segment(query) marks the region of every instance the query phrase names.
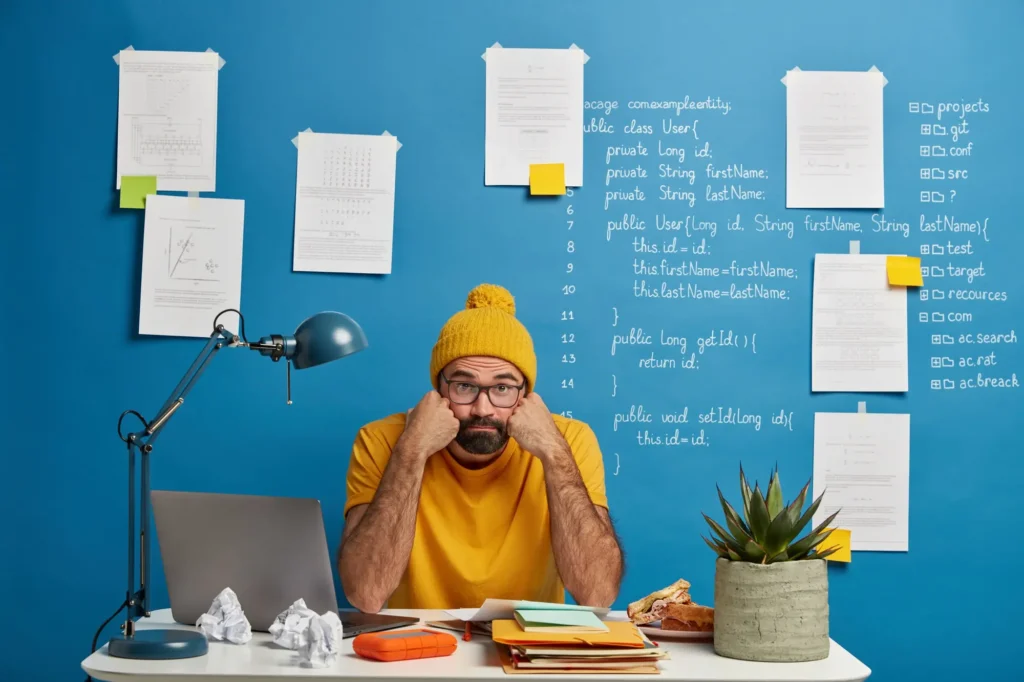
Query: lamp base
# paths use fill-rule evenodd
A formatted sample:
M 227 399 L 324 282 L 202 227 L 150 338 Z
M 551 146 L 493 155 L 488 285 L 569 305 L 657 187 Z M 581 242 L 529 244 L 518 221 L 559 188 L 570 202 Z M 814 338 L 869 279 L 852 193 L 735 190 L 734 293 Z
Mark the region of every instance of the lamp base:
M 132 637 L 123 637 L 111 639 L 108 646 L 109 655 L 120 658 L 154 660 L 159 659 L 178 659 L 202 656 L 208 652 L 208 644 L 205 635 L 201 632 L 171 629 L 162 630 L 156 629 L 136 630 Z

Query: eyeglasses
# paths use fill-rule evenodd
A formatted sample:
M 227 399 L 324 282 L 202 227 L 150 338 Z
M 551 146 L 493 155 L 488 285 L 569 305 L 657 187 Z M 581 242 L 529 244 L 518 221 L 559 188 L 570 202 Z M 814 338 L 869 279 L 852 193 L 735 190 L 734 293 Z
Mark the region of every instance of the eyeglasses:
M 485 391 L 492 405 L 501 408 L 508 408 L 515 405 L 525 384 L 516 385 L 502 384 L 487 386 L 482 386 L 473 383 L 460 381 L 453 382 L 440 373 L 441 378 L 449 385 L 448 397 L 452 403 L 465 405 L 475 403 L 481 391 Z

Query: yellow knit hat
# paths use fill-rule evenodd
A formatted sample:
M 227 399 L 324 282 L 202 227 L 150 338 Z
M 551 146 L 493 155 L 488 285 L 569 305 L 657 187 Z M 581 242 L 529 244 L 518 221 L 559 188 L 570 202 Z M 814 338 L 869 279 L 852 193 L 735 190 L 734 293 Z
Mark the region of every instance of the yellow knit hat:
M 466 300 L 466 308 L 454 314 L 443 327 L 433 348 L 430 366 L 431 380 L 434 387 L 438 389 L 438 374 L 446 365 L 457 358 L 469 356 L 487 356 L 501 358 L 516 366 L 525 375 L 527 390 L 532 390 L 535 382 L 537 365 L 532 339 L 525 327 L 515 316 L 515 302 L 510 292 L 501 286 L 490 284 L 480 284 L 469 293 Z

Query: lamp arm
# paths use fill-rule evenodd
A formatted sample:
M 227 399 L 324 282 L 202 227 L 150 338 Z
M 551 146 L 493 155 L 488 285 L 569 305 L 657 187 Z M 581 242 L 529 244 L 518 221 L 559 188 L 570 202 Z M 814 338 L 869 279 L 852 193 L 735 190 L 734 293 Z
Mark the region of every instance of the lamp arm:
M 163 404 L 155 417 L 150 421 L 143 420 L 144 430 L 120 437 L 127 443 L 129 463 L 128 520 L 128 588 L 126 597 L 127 609 L 126 622 L 121 626 L 125 636 L 130 638 L 134 633 L 134 619 L 150 615 L 148 586 L 150 582 L 150 535 L 148 528 L 150 484 L 149 455 L 162 428 L 180 406 L 218 350 L 225 346 L 249 346 L 235 335 L 226 331 L 223 325 L 218 325 L 185 374 Z M 135 453 L 137 449 L 141 458 L 141 468 L 139 484 L 139 520 L 141 528 L 139 534 L 140 547 L 139 560 L 140 583 L 137 590 L 135 583 Z

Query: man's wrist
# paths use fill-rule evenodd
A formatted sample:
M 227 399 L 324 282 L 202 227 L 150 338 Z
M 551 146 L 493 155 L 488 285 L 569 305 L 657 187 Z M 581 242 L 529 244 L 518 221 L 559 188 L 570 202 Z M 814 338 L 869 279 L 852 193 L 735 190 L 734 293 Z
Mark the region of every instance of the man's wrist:
M 562 438 L 552 439 L 552 442 L 539 450 L 538 455 L 542 462 L 546 467 L 558 465 L 573 461 L 572 454 L 567 442 Z

